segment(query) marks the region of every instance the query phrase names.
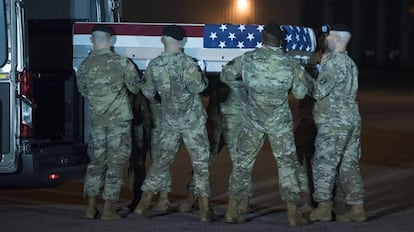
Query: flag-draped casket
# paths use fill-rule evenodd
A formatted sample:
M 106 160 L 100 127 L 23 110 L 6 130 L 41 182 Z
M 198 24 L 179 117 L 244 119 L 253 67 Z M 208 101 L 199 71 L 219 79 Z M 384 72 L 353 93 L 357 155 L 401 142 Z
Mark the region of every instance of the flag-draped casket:
M 223 66 L 233 58 L 262 45 L 261 33 L 264 29 L 264 25 L 254 24 L 241 25 L 231 24 L 178 24 L 184 28 L 186 35 L 186 39 L 182 42 L 185 53 L 200 61 L 205 67 L 205 71 L 215 73 L 220 72 Z M 115 52 L 128 57 L 134 61 L 140 70 L 145 70 L 150 60 L 160 54 L 163 50 L 163 46 L 160 40 L 162 29 L 167 24 L 163 23 L 105 23 L 114 29 L 115 33 L 113 48 Z M 285 35 L 282 46 L 285 51 L 293 54 L 299 59 L 308 59 L 311 54 L 316 48 L 316 41 L 314 32 L 311 28 L 287 25 L 282 25 Z M 79 22 L 74 24 L 73 29 L 73 64 L 75 71 L 82 60 L 86 58 L 92 49 L 92 45 L 89 39 L 91 28 L 97 23 L 89 23 Z

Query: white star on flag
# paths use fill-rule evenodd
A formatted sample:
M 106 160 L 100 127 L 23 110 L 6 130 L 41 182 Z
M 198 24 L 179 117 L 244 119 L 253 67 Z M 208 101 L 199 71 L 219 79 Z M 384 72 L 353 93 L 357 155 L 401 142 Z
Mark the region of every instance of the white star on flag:
M 219 46 L 221 48 L 227 47 L 226 46 L 225 41 L 220 41 Z
M 254 39 L 254 34 L 252 33 L 248 33 L 247 39 L 250 41 Z
M 215 32 L 211 32 L 210 36 L 208 37 L 211 38 L 213 40 L 215 40 L 217 37 L 217 33 Z

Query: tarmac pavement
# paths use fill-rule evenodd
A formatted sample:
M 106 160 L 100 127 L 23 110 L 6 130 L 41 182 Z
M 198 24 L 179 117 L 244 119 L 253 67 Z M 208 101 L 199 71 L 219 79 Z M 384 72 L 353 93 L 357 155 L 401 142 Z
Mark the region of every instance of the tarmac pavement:
M 125 219 L 113 221 L 89 220 L 83 218 L 85 201 L 82 196 L 82 181 L 69 182 L 55 188 L 14 190 L 0 189 L 0 232 L 68 231 L 85 232 L 97 231 L 101 232 L 112 231 L 194 231 L 199 232 L 210 231 L 315 231 L 356 232 L 360 231 L 369 232 L 414 232 L 414 92 L 414 88 L 409 86 L 391 88 L 362 88 L 358 98 L 362 119 L 362 148 L 361 171 L 366 188 L 365 205 L 368 220 L 360 223 L 352 222 L 317 222 L 298 227 L 288 227 L 286 210 L 279 193 L 277 183 L 277 168 L 271 153 L 269 144 L 266 142 L 258 157 L 253 171 L 254 195 L 251 200 L 250 209 L 244 224 L 226 224 L 223 217 L 227 200 L 227 183 L 231 165 L 226 149 L 221 152 L 211 169 L 211 177 L 214 193 L 211 203 L 217 214 L 211 223 L 199 223 L 199 212 L 185 213 L 171 212 L 167 213 L 150 211 L 148 218 L 129 213 Z M 174 205 L 186 197 L 185 185 L 190 177 L 191 170 L 190 163 L 186 150 L 182 147 L 171 169 L 173 177 L 173 192 L 170 197 Z M 128 204 L 132 197 L 126 182 L 121 194 L 120 206 Z

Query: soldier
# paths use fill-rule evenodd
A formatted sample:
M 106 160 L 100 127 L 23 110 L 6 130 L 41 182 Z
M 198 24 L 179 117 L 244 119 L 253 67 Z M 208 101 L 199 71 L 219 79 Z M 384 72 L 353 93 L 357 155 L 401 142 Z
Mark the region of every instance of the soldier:
M 346 202 L 352 208 L 342 214 L 336 214 L 336 219 L 342 221 L 362 221 L 366 220 L 363 204 L 364 189 L 359 167 L 359 160 L 361 155 L 360 134 L 361 120 L 356 99 L 358 88 L 358 69 L 355 63 L 347 54 L 347 46 L 351 38 L 350 29 L 345 25 L 334 25 L 325 39 L 329 52 L 324 54 L 321 63 L 321 69 L 317 80 L 309 79 L 314 86 L 312 93 L 316 101 L 313 111 L 317 132 L 315 143 L 315 152 L 312 164 L 314 191 L 313 198 L 318 204 L 317 208 L 312 211 L 309 217 L 311 221 L 330 221 L 332 217 L 332 200 L 335 181 L 337 182 L 339 193 L 344 193 Z
M 163 178 L 183 141 L 192 159 L 195 184 L 194 193 L 198 198 L 201 217 L 201 221 L 205 222 L 210 220 L 209 197 L 211 194 L 211 189 L 209 177 L 209 170 L 210 147 L 206 127 L 206 119 L 207 115 L 201 101 L 199 93 L 207 87 L 207 81 L 203 76 L 199 70 L 197 64 L 193 59 L 182 52 L 181 47 L 181 43 L 185 34 L 183 29 L 176 25 L 169 25 L 163 28 L 161 41 L 164 45 L 164 52 L 149 63 L 145 75 L 147 82 L 142 90 L 144 95 L 149 99 L 153 99 L 157 94 L 160 98 L 161 106 L 161 131 L 159 145 L 159 149 L 160 155 L 154 158 L 151 166 L 149 170 L 142 186 L 143 194 L 139 203 L 134 212 L 140 215 L 144 215 L 149 208 L 152 200 L 153 194 L 160 191 L 164 182 Z
M 152 117 L 151 140 L 151 159 L 154 160 L 160 159 L 162 154 L 160 148 L 161 135 L 162 129 L 161 125 L 162 115 L 160 96 L 156 95 L 153 99 L 148 99 Z M 161 211 L 166 211 L 170 209 L 171 205 L 169 199 L 169 193 L 171 189 L 171 185 L 172 181 L 171 174 L 168 169 L 161 178 L 163 181 L 160 188 L 160 192 L 158 202 L 154 209 Z
M 296 154 L 293 131 L 292 115 L 288 103 L 288 95 L 290 88 L 295 98 L 303 98 L 307 92 L 306 82 L 304 76 L 306 72 L 295 59 L 284 53 L 280 47 L 284 34 L 279 25 L 274 23 L 266 24 L 263 34 L 263 46 L 236 58 L 224 66 L 222 80 L 230 86 L 238 80 L 246 86 L 247 92 L 247 106 L 244 112 L 242 129 L 238 137 L 238 141 L 244 141 L 237 144 L 237 157 L 232 160 L 233 166 L 229 184 L 229 200 L 226 215 L 226 221 L 230 223 L 237 223 L 243 221 L 239 214 L 238 210 L 241 199 L 249 196 L 252 192 L 251 173 L 256 157 L 267 135 L 277 162 L 279 174 L 279 188 L 283 199 L 287 205 L 289 226 L 294 226 L 307 223 L 307 221 L 297 209 L 300 198 L 300 191 L 296 171 L 299 164 Z
M 206 125 L 207 123 L 207 128 L 210 145 L 210 167 L 214 162 L 214 161 L 224 146 L 222 119 L 220 112 L 220 103 L 224 101 L 228 93 L 228 88 L 221 82 L 217 79 L 213 78 L 209 79 L 209 83 L 208 87 L 204 90 L 202 94 L 209 95 L 209 100 L 206 109 L 208 115 Z M 178 210 L 181 212 L 191 212 L 196 207 L 197 199 L 194 194 L 194 178 L 191 178 L 187 185 L 187 189 L 189 193 L 188 197 L 180 204 Z
M 121 218 L 115 211 L 113 206 L 118 201 L 120 189 L 123 183 L 123 171 L 128 160 L 131 154 L 131 121 L 133 117 L 131 106 L 128 97 L 129 93 L 138 94 L 140 87 L 140 77 L 136 68 L 132 62 L 126 58 L 115 53 L 110 50 L 111 42 L 112 28 L 102 24 L 98 24 L 92 28 L 91 42 L 95 48 L 88 57 L 82 62 L 77 73 L 77 83 L 79 91 L 89 102 L 89 111 L 91 127 L 90 138 L 88 146 L 88 154 L 90 159 L 84 180 L 84 194 L 88 199 L 88 206 L 85 213 L 86 217 L 92 219 L 96 218 L 97 214 L 96 205 L 96 199 L 103 187 L 102 197 L 105 201 L 101 217 L 104 221 Z
M 314 103 L 314 99 L 306 94 L 305 98 L 301 99 L 298 104 L 298 113 L 299 121 L 297 125 L 294 130 L 295 142 L 299 164 L 297 168 L 297 175 L 299 186 L 301 190 L 300 195 L 301 197 L 300 206 L 298 210 L 303 213 L 308 214 L 314 209 L 312 198 L 313 186 L 312 181 L 311 160 L 313 156 L 314 152 L 314 139 L 316 134 L 316 130 L 313 122 L 311 110 Z
M 130 178 L 130 188 L 133 194 L 133 198 L 127 207 L 127 212 L 133 212 L 137 206 L 141 198 L 142 192 L 141 187 L 145 178 L 146 172 L 146 159 L 148 151 L 151 159 L 152 160 L 154 156 L 160 155 L 159 149 L 160 131 L 161 109 L 160 107 L 159 96 L 153 99 L 148 99 L 140 92 L 132 98 L 133 111 L 134 117 L 132 125 L 132 154 L 130 158 L 129 176 Z M 171 175 L 169 171 L 164 178 L 165 182 L 163 188 L 160 192 L 160 196 L 157 204 L 154 208 L 160 211 L 167 211 L 170 207 L 169 196 L 168 191 L 171 187 Z
M 132 212 L 138 204 L 141 197 L 142 192 L 140 188 L 144 180 L 146 171 L 145 168 L 146 157 L 147 153 L 151 147 L 150 144 L 150 135 L 152 128 L 152 124 L 151 113 L 148 102 L 141 92 L 136 95 L 131 97 L 134 118 L 132 122 L 132 152 L 131 156 L 129 160 L 129 169 L 130 189 L 133 194 L 133 198 L 128 207 L 128 212 Z
M 310 95 L 306 95 L 303 99 L 300 99 L 297 105 L 298 109 L 296 120 L 294 128 L 295 142 L 297 150 L 297 154 L 301 165 L 298 168 L 298 179 L 301 190 L 302 205 L 299 209 L 305 213 L 309 213 L 313 208 L 312 193 L 313 189 L 311 161 L 313 157 L 315 149 L 314 145 L 316 134 L 316 127 L 313 118 L 312 111 L 315 100 Z M 318 74 L 318 67 L 320 64 L 322 55 L 325 51 L 324 39 L 327 34 L 328 25 L 323 25 L 318 34 L 316 51 L 312 53 L 308 63 L 305 64 L 305 69 L 313 79 L 316 79 Z
M 222 116 L 223 134 L 224 140 L 232 162 L 236 162 L 237 156 L 237 150 L 238 136 L 241 130 L 243 123 L 243 114 L 247 106 L 247 91 L 245 86 L 240 79 L 226 81 L 226 79 L 230 79 L 225 75 L 232 75 L 231 70 L 227 70 L 232 66 L 228 65 L 223 68 L 220 76 L 220 80 L 228 83 L 229 91 L 226 101 L 220 105 L 220 112 Z M 240 200 L 238 209 L 237 209 L 240 214 L 246 213 L 248 211 L 248 207 L 249 197 L 253 194 L 251 193 L 248 195 L 243 196 Z M 226 221 L 231 221 L 231 219 L 227 219 L 226 215 Z M 228 183 L 232 183 L 236 180 L 233 180 Z M 230 176 L 230 178 L 234 178 L 234 176 Z

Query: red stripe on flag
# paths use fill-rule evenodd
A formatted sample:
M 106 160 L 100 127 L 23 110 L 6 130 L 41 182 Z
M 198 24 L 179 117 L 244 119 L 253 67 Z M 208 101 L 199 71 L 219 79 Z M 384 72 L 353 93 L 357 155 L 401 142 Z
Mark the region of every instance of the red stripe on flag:
M 128 23 L 113 23 L 111 24 L 104 24 L 112 27 L 116 35 L 137 36 L 135 35 L 144 36 L 161 36 L 161 33 L 164 26 L 169 24 L 150 24 Z M 203 37 L 204 25 L 180 25 L 184 28 L 187 37 Z M 75 23 L 73 26 L 73 34 L 90 34 L 92 27 L 97 23 Z

